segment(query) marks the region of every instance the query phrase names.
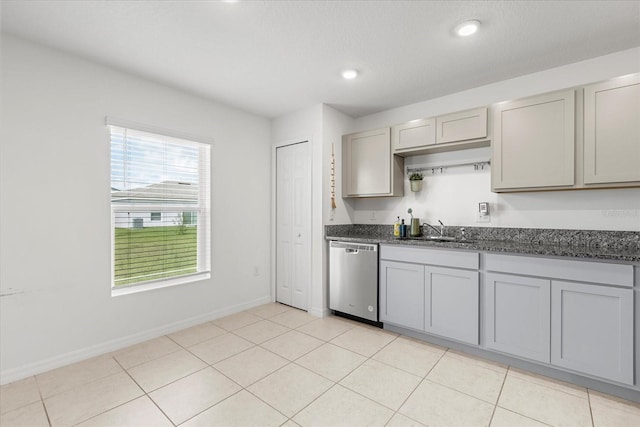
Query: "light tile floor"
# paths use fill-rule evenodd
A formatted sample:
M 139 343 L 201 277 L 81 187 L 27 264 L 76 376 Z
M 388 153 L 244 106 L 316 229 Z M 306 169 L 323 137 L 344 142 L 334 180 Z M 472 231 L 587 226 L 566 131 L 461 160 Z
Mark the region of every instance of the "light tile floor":
M 569 426 L 622 427 L 640 425 L 640 404 L 631 402 L 412 339 L 337 317 L 319 319 L 281 304 L 268 304 L 252 309 L 4 386 L 0 390 L 1 427 L 24 426 L 229 426 L 481 426 L 506 427 L 529 426 Z

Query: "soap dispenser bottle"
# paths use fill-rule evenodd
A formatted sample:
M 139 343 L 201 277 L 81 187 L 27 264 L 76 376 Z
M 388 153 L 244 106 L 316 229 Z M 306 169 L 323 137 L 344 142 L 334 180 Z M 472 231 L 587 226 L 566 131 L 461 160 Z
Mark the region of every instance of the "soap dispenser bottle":
M 394 223 L 393 232 L 394 237 L 400 237 L 400 219 L 398 215 L 396 222 Z
M 407 227 L 405 223 L 404 219 L 401 220 L 400 229 L 400 237 L 402 238 L 406 238 L 407 234 L 407 230 L 406 229 Z

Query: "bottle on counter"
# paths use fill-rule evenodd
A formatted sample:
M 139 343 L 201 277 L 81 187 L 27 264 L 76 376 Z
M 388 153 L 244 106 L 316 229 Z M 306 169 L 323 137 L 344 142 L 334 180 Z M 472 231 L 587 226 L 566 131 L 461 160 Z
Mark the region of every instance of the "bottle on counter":
M 400 237 L 402 238 L 406 238 L 407 236 L 407 227 L 405 223 L 404 219 L 401 220 L 400 229 Z
M 400 219 L 398 215 L 396 222 L 394 224 L 393 233 L 394 237 L 400 237 Z

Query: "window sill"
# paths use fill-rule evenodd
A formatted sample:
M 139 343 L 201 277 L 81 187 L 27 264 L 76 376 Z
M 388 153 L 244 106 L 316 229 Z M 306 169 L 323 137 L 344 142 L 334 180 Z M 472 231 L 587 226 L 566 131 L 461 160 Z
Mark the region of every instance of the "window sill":
M 169 287 L 177 286 L 198 281 L 205 280 L 211 278 L 210 272 L 204 272 L 173 278 L 159 280 L 137 285 L 124 286 L 116 288 L 114 287 L 111 288 L 111 296 L 114 297 L 159 289 Z

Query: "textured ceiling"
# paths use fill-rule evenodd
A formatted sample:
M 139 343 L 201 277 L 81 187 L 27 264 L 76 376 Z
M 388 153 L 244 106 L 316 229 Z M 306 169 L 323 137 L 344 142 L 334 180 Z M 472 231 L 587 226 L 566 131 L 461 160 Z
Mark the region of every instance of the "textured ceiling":
M 51 46 L 266 117 L 274 117 L 324 102 L 354 117 L 437 97 L 474 87 L 634 47 L 640 46 L 640 1 L 241 1 L 234 3 L 215 1 L 5 1 L 1 3 L 2 31 Z M 457 38 L 452 33 L 452 28 L 461 21 L 474 18 L 483 22 L 480 32 L 472 38 Z M 345 81 L 339 76 L 342 68 L 357 68 L 362 75 L 356 81 Z

